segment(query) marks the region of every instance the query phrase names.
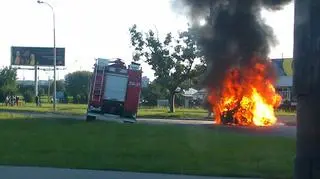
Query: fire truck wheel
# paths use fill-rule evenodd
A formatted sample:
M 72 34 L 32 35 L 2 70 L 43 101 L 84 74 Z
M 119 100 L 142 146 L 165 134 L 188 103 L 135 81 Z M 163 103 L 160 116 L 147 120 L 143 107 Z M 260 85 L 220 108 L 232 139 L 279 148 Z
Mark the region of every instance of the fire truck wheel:
M 131 124 L 136 123 L 134 121 L 126 120 L 122 123 L 126 123 Z
M 92 121 L 96 120 L 96 116 L 92 116 L 88 115 L 86 117 L 86 121 Z
M 136 114 L 135 112 L 133 115 L 132 113 L 132 118 L 136 120 L 137 115 Z

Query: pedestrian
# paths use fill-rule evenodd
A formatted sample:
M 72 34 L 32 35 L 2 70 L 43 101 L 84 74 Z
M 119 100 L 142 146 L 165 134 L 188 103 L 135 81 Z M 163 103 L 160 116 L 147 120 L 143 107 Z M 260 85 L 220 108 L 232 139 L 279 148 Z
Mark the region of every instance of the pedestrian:
M 17 107 L 19 103 L 19 98 L 20 97 L 16 96 L 15 100 Z
M 14 96 L 12 94 L 10 97 L 10 106 L 13 106 L 14 104 Z
M 38 96 L 38 106 L 42 107 L 41 106 L 41 98 L 42 97 Z
M 9 96 L 6 96 L 5 101 L 5 105 L 8 106 L 9 104 Z
M 39 105 L 39 97 L 37 96 L 35 96 L 35 101 L 37 108 Z
M 13 96 L 12 101 L 12 106 L 15 106 L 16 104 L 16 96 Z
M 206 108 L 208 112 L 208 116 L 206 117 L 210 118 L 212 115 L 213 110 L 212 109 L 213 106 L 212 105 L 208 99 L 205 99 L 204 104 L 205 110 Z

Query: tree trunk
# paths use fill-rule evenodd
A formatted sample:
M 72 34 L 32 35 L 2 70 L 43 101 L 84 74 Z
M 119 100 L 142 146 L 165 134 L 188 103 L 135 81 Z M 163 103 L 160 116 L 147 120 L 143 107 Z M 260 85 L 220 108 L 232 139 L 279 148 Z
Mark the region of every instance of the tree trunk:
M 173 113 L 175 112 L 175 94 L 176 93 L 172 92 L 170 94 L 170 112 Z

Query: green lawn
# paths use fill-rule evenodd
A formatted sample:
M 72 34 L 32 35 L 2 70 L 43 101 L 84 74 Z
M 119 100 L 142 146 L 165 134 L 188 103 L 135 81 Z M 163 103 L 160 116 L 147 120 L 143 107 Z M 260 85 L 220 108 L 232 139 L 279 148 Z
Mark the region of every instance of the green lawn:
M 295 140 L 290 138 L 251 136 L 202 127 L 163 125 L 124 124 L 108 123 L 99 121 L 88 123 L 83 121 L 61 120 L 25 119 L 21 115 L 13 116 L 9 114 L 0 113 L 0 139 L 1 143 L 0 152 L 0 165 L 29 165 L 74 168 L 99 169 L 106 169 L 132 171 L 207 175 L 230 176 L 245 176 L 269 178 L 292 178 L 292 169 L 295 150 Z
M 42 107 L 35 107 L 37 106 L 33 103 L 28 103 L 21 106 L 10 106 L 0 105 L 0 110 L 22 111 L 31 112 L 53 112 L 53 108 L 52 104 L 46 103 L 44 103 L 40 106 Z M 77 115 L 81 115 L 85 114 L 87 107 L 87 105 L 81 104 L 57 104 L 57 109 L 59 113 L 64 113 Z
M 169 113 L 167 108 L 147 107 L 141 107 L 138 112 L 138 117 L 145 118 L 173 118 L 184 119 L 201 118 L 205 118 L 207 115 L 207 111 L 201 108 L 188 109 L 186 108 L 176 108 L 176 112 L 174 113 Z M 35 112 L 51 112 L 53 111 L 52 104 L 44 103 L 43 103 L 41 107 L 36 107 L 35 104 L 30 103 L 28 104 L 24 104 L 24 106 L 20 106 L 18 107 L 16 106 L 12 107 L 8 106 L 0 105 L 0 110 L 24 111 Z M 83 104 L 57 104 L 57 108 L 59 113 L 65 113 L 77 115 L 82 115 L 86 113 L 87 105 Z M 294 115 L 295 113 L 293 112 L 277 111 L 276 115 Z
M 208 114 L 206 110 L 200 108 L 198 109 L 177 108 L 176 109 L 174 113 L 172 113 L 168 112 L 168 108 L 158 108 L 156 107 L 150 108 L 143 107 L 139 109 L 138 114 L 139 117 L 148 118 L 175 118 L 186 119 L 199 118 L 203 118 L 207 116 Z

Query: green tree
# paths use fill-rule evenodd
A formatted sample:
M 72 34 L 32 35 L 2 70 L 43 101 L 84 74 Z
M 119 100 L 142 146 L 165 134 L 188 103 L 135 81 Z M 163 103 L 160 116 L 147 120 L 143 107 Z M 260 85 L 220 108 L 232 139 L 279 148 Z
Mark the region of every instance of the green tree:
M 56 89 L 57 93 L 59 91 L 65 92 L 66 88 L 65 90 L 65 80 L 57 80 L 56 83 Z M 53 85 L 54 87 L 53 83 L 55 82 L 51 81 L 50 82 L 50 93 L 52 96 L 53 92 Z
M 47 95 L 46 92 L 45 88 L 43 87 L 39 87 L 38 92 L 39 96 L 42 96 Z
M 34 86 L 28 86 L 22 85 L 18 85 L 18 90 L 19 94 L 23 94 L 22 95 L 27 91 L 32 91 L 34 96 Z
M 34 100 L 33 95 L 34 97 L 34 92 L 31 90 L 25 90 L 25 92 L 24 90 L 22 94 L 25 102 L 33 102 Z
M 181 86 L 183 86 L 184 89 L 193 88 L 199 90 L 205 88 L 203 87 L 207 87 L 204 84 L 204 80 L 206 76 L 206 74 L 204 73 L 202 74 L 201 74 L 192 79 L 189 79 L 183 82 Z
M 16 69 L 14 69 L 10 67 L 4 67 L 4 68 L 0 70 L 0 101 L 4 101 L 5 97 L 8 95 L 14 94 L 18 91 L 16 81 L 17 79 L 17 73 Z
M 190 33 L 189 31 L 186 31 L 179 33 L 178 37 L 174 37 L 171 33 L 166 34 L 164 40 L 160 40 L 151 29 L 148 33 L 145 33 L 138 31 L 137 26 L 133 25 L 129 30 L 131 37 L 131 44 L 134 49 L 134 53 L 133 58 L 135 61 L 142 60 L 146 62 L 151 66 L 155 73 L 154 74 L 156 78 L 157 83 L 168 90 L 170 95 L 170 112 L 174 112 L 174 106 L 175 96 L 178 91 L 176 90 L 179 88 L 183 89 L 183 86 L 181 86 L 186 80 L 194 78 L 203 73 L 205 69 L 203 63 L 196 65 L 196 61 L 198 58 L 201 62 L 205 62 L 197 46 L 196 45 L 194 33 Z
M 65 87 L 67 94 L 73 96 L 73 99 L 77 101 L 79 103 L 86 103 L 88 99 L 89 87 L 89 81 L 92 74 L 91 72 L 87 71 L 75 71 L 77 72 L 70 73 L 66 75 L 65 80 Z M 79 102 L 79 96 L 81 100 Z
M 143 88 L 142 89 L 141 94 L 141 98 L 144 100 L 143 105 L 152 106 L 158 105 L 157 104 L 157 100 L 160 99 L 168 99 L 169 95 L 169 94 L 168 90 L 164 88 L 155 81 L 152 81 L 147 87 Z

